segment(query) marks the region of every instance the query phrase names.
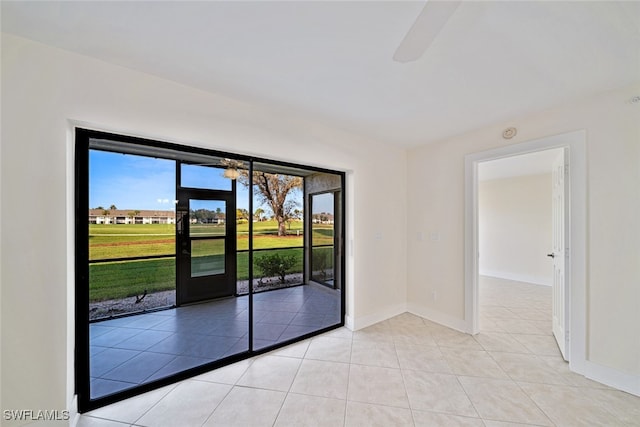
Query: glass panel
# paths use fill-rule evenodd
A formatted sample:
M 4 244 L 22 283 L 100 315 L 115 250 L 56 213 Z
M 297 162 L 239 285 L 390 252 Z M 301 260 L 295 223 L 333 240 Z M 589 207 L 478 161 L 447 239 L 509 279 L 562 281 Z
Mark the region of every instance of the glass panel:
M 207 239 L 205 240 L 195 240 L 191 241 L 191 277 L 197 277 L 221 274 L 225 273 L 225 243 L 224 239 Z
M 253 345 L 256 351 L 296 337 L 314 329 L 311 325 L 300 326 L 301 317 L 307 306 L 308 295 L 305 291 L 306 286 L 298 286 L 303 283 L 304 255 L 304 233 L 302 216 L 303 202 L 303 181 L 301 177 L 280 173 L 266 173 L 262 163 L 254 173 L 253 218 L 253 271 L 254 311 L 260 315 L 254 315 Z M 287 196 L 278 198 L 273 197 L 274 193 Z M 271 191 L 270 197 L 269 189 L 278 188 L 277 192 Z M 278 217 L 273 211 L 279 212 Z
M 176 240 L 175 192 L 176 162 L 172 160 L 89 149 L 89 156 L 89 240 L 89 344 L 90 398 L 98 398 L 143 384 L 166 375 L 160 368 L 176 356 L 153 348 L 153 354 L 141 351 L 158 344 L 170 334 L 164 330 L 149 331 L 148 327 L 160 324 L 170 317 L 162 317 L 171 310 L 155 310 L 174 306 L 176 301 L 176 269 L 175 250 Z M 141 341 L 127 340 L 133 337 L 130 331 L 144 329 Z M 123 352 L 130 352 L 131 358 L 119 358 Z
M 311 240 L 312 240 L 311 263 L 311 278 L 316 281 L 334 286 L 334 224 L 335 220 L 334 213 L 334 193 L 325 193 L 323 194 L 312 195 L 311 203 L 312 205 L 312 215 L 311 219 L 312 225 Z
M 183 187 L 230 191 L 232 187 L 232 180 L 224 177 L 225 169 L 217 167 L 185 164 L 181 164 L 181 186 Z
M 171 160 L 158 159 L 135 155 L 89 150 L 89 206 L 93 206 L 89 211 L 89 260 L 101 260 L 175 254 L 175 162 Z
M 201 237 L 226 236 L 226 206 L 224 201 L 220 200 L 197 200 L 191 199 L 189 202 L 190 211 L 189 215 L 190 219 L 190 237 Z
M 89 372 L 82 374 L 81 381 L 90 381 L 89 399 L 94 399 L 135 388 L 197 366 L 248 351 L 249 312 L 247 295 L 209 300 L 200 304 L 175 307 L 175 286 L 176 274 L 175 241 L 176 160 L 156 159 L 152 148 L 121 142 L 123 151 L 119 153 L 104 152 L 97 146 L 89 150 L 90 164 L 90 205 L 88 226 L 90 236 L 89 293 L 90 305 Z M 185 272 L 199 278 L 192 281 L 207 285 L 211 278 L 206 276 L 225 273 L 225 238 L 227 234 L 227 217 L 235 222 L 235 212 L 226 212 L 224 201 L 206 200 L 189 200 L 190 214 L 186 222 L 189 227 L 190 247 L 193 270 Z M 222 178 L 224 168 L 188 165 L 181 168 L 183 184 L 189 188 L 232 190 L 231 180 Z M 239 278 L 244 278 L 244 287 L 248 288 L 248 255 L 246 251 L 237 257 Z M 196 162 L 201 160 L 176 149 L 171 158 Z M 246 170 L 246 163 L 211 158 L 223 165 Z M 245 192 L 236 199 L 242 198 L 246 211 L 249 198 L 246 186 L 236 185 Z M 105 141 L 101 146 L 115 149 L 120 142 Z M 168 308 L 160 311 L 147 310 L 158 306 Z M 248 237 L 245 229 L 243 242 L 246 249 Z M 148 256 L 161 256 L 153 259 L 136 259 Z

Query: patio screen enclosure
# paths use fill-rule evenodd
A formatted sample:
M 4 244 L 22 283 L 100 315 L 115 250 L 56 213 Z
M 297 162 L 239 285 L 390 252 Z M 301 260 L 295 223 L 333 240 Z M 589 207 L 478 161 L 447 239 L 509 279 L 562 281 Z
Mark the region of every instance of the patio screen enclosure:
M 75 142 L 76 305 L 76 390 L 81 413 L 299 340 L 344 324 L 344 173 L 336 171 L 78 128 Z

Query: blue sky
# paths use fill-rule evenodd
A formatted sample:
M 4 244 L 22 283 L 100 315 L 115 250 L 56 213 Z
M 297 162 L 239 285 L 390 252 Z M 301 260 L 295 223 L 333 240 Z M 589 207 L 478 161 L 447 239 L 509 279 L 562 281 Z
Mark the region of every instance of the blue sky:
M 133 155 L 113 153 L 94 150 L 90 150 L 89 159 L 89 207 L 94 208 L 100 206 L 107 208 L 114 204 L 118 209 L 159 210 L 173 210 L 175 206 L 175 161 Z
M 326 213 L 333 214 L 334 212 L 334 195 L 331 193 L 324 193 L 326 194 L 321 194 L 313 196 L 313 210 L 312 214 Z
M 114 204 L 118 209 L 129 210 L 173 210 L 175 206 L 175 161 L 127 154 L 121 154 L 95 150 L 89 150 L 89 207 L 94 208 L 100 206 L 107 208 Z M 219 176 L 201 173 L 204 171 L 215 171 L 215 169 L 195 167 L 183 169 L 183 182 L 189 179 L 189 185 L 197 187 L 211 185 L 212 181 L 221 182 L 220 188 L 224 189 L 228 179 Z M 242 185 L 238 183 L 237 188 L 237 209 L 248 209 L 248 189 Z M 261 208 L 269 213 L 268 207 L 259 205 L 255 200 L 254 209 Z M 291 195 L 301 200 L 301 193 L 297 191 Z M 201 206 L 192 206 L 197 209 Z

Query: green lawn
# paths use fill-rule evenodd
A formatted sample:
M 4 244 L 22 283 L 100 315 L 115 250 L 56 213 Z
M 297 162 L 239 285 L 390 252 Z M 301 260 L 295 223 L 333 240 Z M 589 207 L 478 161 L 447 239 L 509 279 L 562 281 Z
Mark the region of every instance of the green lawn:
M 146 288 L 148 293 L 175 289 L 175 258 L 117 262 L 95 263 L 90 265 L 90 301 L 140 296 Z M 175 253 L 175 226 L 160 224 L 120 224 L 101 225 L 91 224 L 89 229 L 90 235 L 89 246 L 91 259 L 109 259 L 156 255 L 171 255 Z M 292 222 L 289 236 L 277 237 L 277 224 L 274 220 L 254 223 L 254 249 L 284 248 L 303 245 L 302 221 Z M 221 260 L 214 260 L 217 256 L 221 257 L 220 240 L 205 240 L 198 243 L 197 253 L 208 257 L 208 262 L 222 266 Z M 303 250 L 299 248 L 264 252 L 258 251 L 253 254 L 255 259 L 270 253 L 279 253 L 283 255 L 296 255 L 297 261 L 291 272 L 303 272 Z M 248 252 L 238 252 L 237 257 L 237 280 L 246 280 L 248 276 Z M 248 250 L 248 224 L 238 224 L 238 251 Z M 223 227 L 211 225 L 197 224 L 194 231 L 201 235 L 221 235 Z M 254 274 L 256 278 L 260 277 L 260 269 L 254 268 Z
M 327 224 L 312 224 L 312 242 L 314 246 L 317 245 L 333 244 L 334 236 L 334 230 L 333 225 Z
M 91 224 L 89 230 L 89 258 L 92 260 L 175 254 L 175 226 L 162 224 L 117 224 L 103 225 Z M 303 246 L 302 221 L 295 221 L 291 223 L 291 229 L 287 229 L 290 235 L 277 237 L 277 222 L 272 220 L 254 223 L 254 237 L 253 243 L 254 249 L 264 249 Z M 248 250 L 248 224 L 238 224 L 237 233 L 237 250 Z M 314 226 L 314 244 L 332 243 L 332 229 L 323 229 L 318 226 Z M 222 235 L 225 228 L 215 225 L 196 224 L 194 231 L 199 235 Z
M 149 293 L 175 289 L 175 259 L 159 259 L 157 260 L 133 261 L 95 264 L 89 264 L 89 289 L 90 293 L 89 298 L 91 302 L 109 299 L 131 297 L 142 294 L 146 288 Z
M 102 263 L 90 264 L 90 302 L 112 299 L 131 297 L 143 294 L 145 288 L 149 293 L 175 289 L 176 266 L 174 258 Z M 256 259 L 266 255 L 276 253 L 287 256 L 292 255 L 296 256 L 296 264 L 289 272 L 303 272 L 303 249 L 281 249 L 272 251 L 264 252 L 259 251 L 254 253 L 254 265 Z M 237 280 L 248 280 L 248 252 L 239 252 L 237 256 Z M 254 277 L 259 278 L 261 273 L 259 269 L 254 266 Z M 222 255 L 218 263 L 222 265 Z
M 254 233 L 267 234 L 277 234 L 278 230 L 278 225 L 277 221 L 273 220 L 266 220 L 268 221 L 253 222 L 253 229 Z M 296 234 L 299 229 L 302 235 L 303 225 L 303 221 L 292 221 L 287 224 L 287 232 L 291 234 Z M 244 222 L 237 225 L 237 233 L 248 233 L 248 229 L 249 225 L 248 222 Z

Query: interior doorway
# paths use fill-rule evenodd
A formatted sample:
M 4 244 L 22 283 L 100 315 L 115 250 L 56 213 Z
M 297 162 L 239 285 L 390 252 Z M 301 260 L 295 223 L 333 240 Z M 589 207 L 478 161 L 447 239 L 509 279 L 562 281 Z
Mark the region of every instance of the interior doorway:
M 565 149 L 567 169 L 567 209 L 565 217 L 567 221 L 566 236 L 567 250 L 564 287 L 565 295 L 564 303 L 566 351 L 565 358 L 569 361 L 571 370 L 580 373 L 584 373 L 586 364 L 586 143 L 586 133 L 582 130 L 502 147 L 465 156 L 465 321 L 468 332 L 474 334 L 479 333 L 479 258 L 478 213 L 478 166 L 482 162 L 554 148 Z
M 560 353 L 565 357 L 565 282 L 564 277 L 566 212 L 564 192 L 565 148 L 555 148 L 479 162 L 478 167 L 478 225 L 479 255 L 478 259 L 480 331 L 490 333 L 511 333 L 509 337 L 498 335 L 506 340 L 513 338 L 529 343 L 533 342 L 551 347 L 551 354 L 557 352 L 550 337 L 554 336 Z M 513 342 L 515 348 L 519 343 Z

